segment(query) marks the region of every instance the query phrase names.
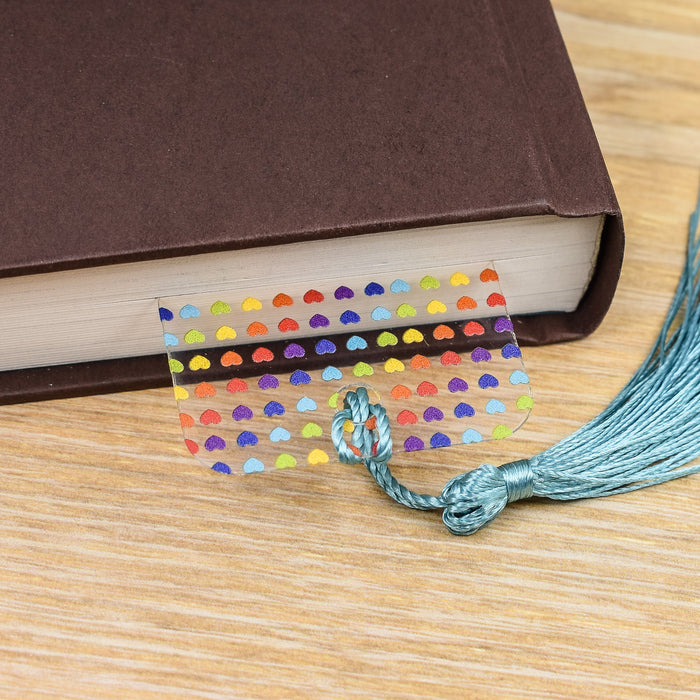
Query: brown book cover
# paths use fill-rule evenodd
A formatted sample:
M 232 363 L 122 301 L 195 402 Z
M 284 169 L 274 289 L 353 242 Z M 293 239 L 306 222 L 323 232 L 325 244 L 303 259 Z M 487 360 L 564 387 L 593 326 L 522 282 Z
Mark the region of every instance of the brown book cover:
M 607 213 L 593 279 L 576 312 L 515 318 L 520 342 L 541 343 L 573 339 L 593 331 L 611 302 L 622 260 L 623 236 L 618 204 L 548 0 L 386 0 L 209 0 L 201 3 L 80 0 L 66 4 L 43 0 L 12 0 L 4 5 L 0 65 L 3 82 L 0 141 L 5 173 L 0 182 L 1 240 L 0 277 L 442 224 L 544 214 L 574 217 Z M 166 385 L 170 380 L 165 356 L 0 372 L 0 400 L 7 402 Z

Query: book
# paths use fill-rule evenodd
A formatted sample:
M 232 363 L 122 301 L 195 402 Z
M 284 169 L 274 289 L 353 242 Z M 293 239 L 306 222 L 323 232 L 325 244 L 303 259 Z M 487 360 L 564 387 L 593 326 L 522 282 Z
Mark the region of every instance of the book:
M 447 260 L 491 261 L 497 267 L 521 343 L 570 341 L 594 330 L 612 300 L 622 260 L 623 234 L 619 208 L 549 1 L 484 2 L 456 0 L 438 2 L 212 1 L 191 7 L 173 0 L 139 4 L 81 0 L 60 8 L 45 0 L 10 3 L 3 16 L 8 38 L 0 47 L 5 90 L 0 109 L 6 177 L 0 183 L 0 243 L 0 400 L 5 403 L 166 385 L 170 381 L 156 299 L 228 288 L 242 289 L 289 280 L 312 284 L 348 271 L 358 275 L 378 268 L 395 271 Z

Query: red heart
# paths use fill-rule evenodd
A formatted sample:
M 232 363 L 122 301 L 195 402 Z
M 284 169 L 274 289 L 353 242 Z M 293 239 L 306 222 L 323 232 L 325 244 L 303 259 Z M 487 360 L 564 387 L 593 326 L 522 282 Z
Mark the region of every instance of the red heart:
M 196 454 L 199 450 L 199 447 L 197 443 L 191 440 L 187 439 L 185 439 L 185 443 L 188 449 L 192 454 Z
M 278 329 L 282 332 L 286 332 L 295 331 L 299 330 L 299 324 L 294 319 L 288 318 L 284 318 L 278 325 Z
M 316 302 L 322 302 L 324 299 L 324 295 L 316 290 L 312 289 L 306 292 L 303 297 L 304 302 L 308 304 Z
M 465 335 L 470 336 L 476 335 L 480 335 L 484 334 L 484 327 L 479 323 L 475 321 L 469 321 L 464 327 L 463 331 Z
M 432 383 L 427 381 L 423 381 L 418 385 L 417 389 L 417 393 L 422 397 L 429 395 L 434 395 L 438 393 L 437 387 Z
M 255 363 L 266 362 L 273 360 L 274 356 L 271 350 L 267 348 L 263 347 L 259 347 L 252 353 L 252 358 Z
M 461 358 L 456 352 L 449 350 L 451 351 L 447 351 L 442 355 L 441 360 L 442 365 L 446 366 L 451 365 L 457 365 L 461 363 Z
M 417 423 L 417 418 L 416 414 L 409 410 L 402 410 L 397 417 L 397 421 L 400 425 L 413 424 Z
M 226 388 L 228 392 L 233 393 L 241 391 L 247 391 L 247 385 L 245 381 L 239 378 L 232 378 L 228 383 Z
M 500 306 L 506 306 L 505 298 L 501 294 L 493 292 L 487 299 L 487 305 L 491 307 Z
M 203 425 L 216 424 L 220 423 L 222 419 L 219 413 L 212 409 L 207 409 L 201 414 L 200 419 L 200 423 Z

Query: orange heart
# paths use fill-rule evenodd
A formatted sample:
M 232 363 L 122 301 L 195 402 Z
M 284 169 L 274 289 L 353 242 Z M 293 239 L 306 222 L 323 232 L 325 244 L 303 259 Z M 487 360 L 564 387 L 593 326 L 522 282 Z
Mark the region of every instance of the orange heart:
M 184 428 L 192 427 L 194 425 L 194 421 L 193 417 L 188 414 L 184 413 L 180 413 L 179 416 L 181 426 Z
M 430 362 L 428 358 L 422 355 L 417 354 L 410 360 L 410 364 L 413 369 L 422 369 L 430 367 Z
M 462 296 L 457 302 L 457 306 L 458 310 L 473 309 L 477 307 L 477 302 L 472 298 L 468 296 Z
M 499 279 L 498 275 L 495 270 L 489 268 L 485 268 L 480 274 L 480 280 L 483 282 L 498 281 Z
M 441 358 L 441 364 L 445 366 L 452 365 L 457 365 L 461 363 L 461 357 L 455 352 L 450 350 L 444 353 Z
M 465 326 L 463 330 L 464 334 L 468 336 L 478 335 L 482 335 L 485 331 L 483 326 L 479 323 L 475 321 L 469 321 Z
M 272 302 L 273 306 L 277 308 L 284 306 L 289 306 L 293 305 L 293 300 L 289 295 L 282 293 L 278 293 L 274 298 Z
M 436 340 L 449 339 L 453 338 L 455 334 L 453 330 L 449 327 L 443 324 L 439 324 L 433 331 L 433 336 Z
M 221 415 L 216 411 L 212 409 L 207 409 L 201 414 L 200 419 L 200 423 L 203 425 L 213 424 L 217 424 L 221 422 Z
M 239 378 L 232 378 L 228 383 L 226 388 L 228 392 L 233 393 L 241 391 L 247 391 L 247 385 L 245 381 Z
M 200 398 L 212 397 L 216 395 L 216 389 L 210 383 L 206 382 L 202 382 L 196 386 L 195 390 L 195 395 Z
M 222 356 L 220 360 L 221 366 L 228 367 L 234 365 L 240 365 L 243 361 L 241 356 L 237 353 L 233 351 L 226 351 Z
M 247 331 L 248 335 L 253 336 L 264 335 L 268 333 L 268 329 L 265 325 L 261 323 L 256 321 L 249 325 Z
M 266 362 L 271 361 L 274 357 L 272 351 L 267 348 L 263 347 L 259 347 L 252 353 L 252 358 L 255 363 Z
M 409 410 L 402 410 L 397 417 L 397 421 L 400 425 L 413 424 L 417 423 L 417 418 L 416 414 Z
M 397 399 L 403 399 L 411 397 L 411 392 L 409 388 L 400 384 L 393 387 L 391 394 L 392 398 Z
M 501 306 L 506 306 L 505 298 L 499 293 L 491 293 L 487 299 L 487 303 L 489 307 Z
M 299 324 L 294 319 L 288 318 L 284 318 L 278 325 L 278 329 L 282 332 L 286 332 L 295 331 L 299 330 Z
M 417 389 L 417 393 L 422 397 L 429 395 L 437 395 L 438 391 L 437 387 L 433 383 L 426 381 L 419 383 Z

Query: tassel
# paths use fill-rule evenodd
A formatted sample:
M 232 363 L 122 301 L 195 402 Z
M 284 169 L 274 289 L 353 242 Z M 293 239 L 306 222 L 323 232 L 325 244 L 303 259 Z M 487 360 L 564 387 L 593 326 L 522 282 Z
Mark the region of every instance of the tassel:
M 538 455 L 496 467 L 486 464 L 450 480 L 439 496 L 417 494 L 401 484 L 393 477 L 387 464 L 392 452 L 390 429 L 385 409 L 379 404 L 370 404 L 366 390 L 362 386 L 346 395 L 343 410 L 336 412 L 332 426 L 332 438 L 341 461 L 348 463 L 363 462 L 380 487 L 399 503 L 421 510 L 443 509 L 443 522 L 453 534 L 472 534 L 493 520 L 509 502 L 534 496 L 560 500 L 569 500 L 619 494 L 700 472 L 700 464 L 687 465 L 700 455 L 700 241 L 698 235 L 700 197 L 690 220 L 686 261 L 680 281 L 661 331 L 648 356 L 622 390 L 602 412 L 571 435 Z M 347 419 L 355 425 L 350 446 L 343 438 L 343 425 Z

